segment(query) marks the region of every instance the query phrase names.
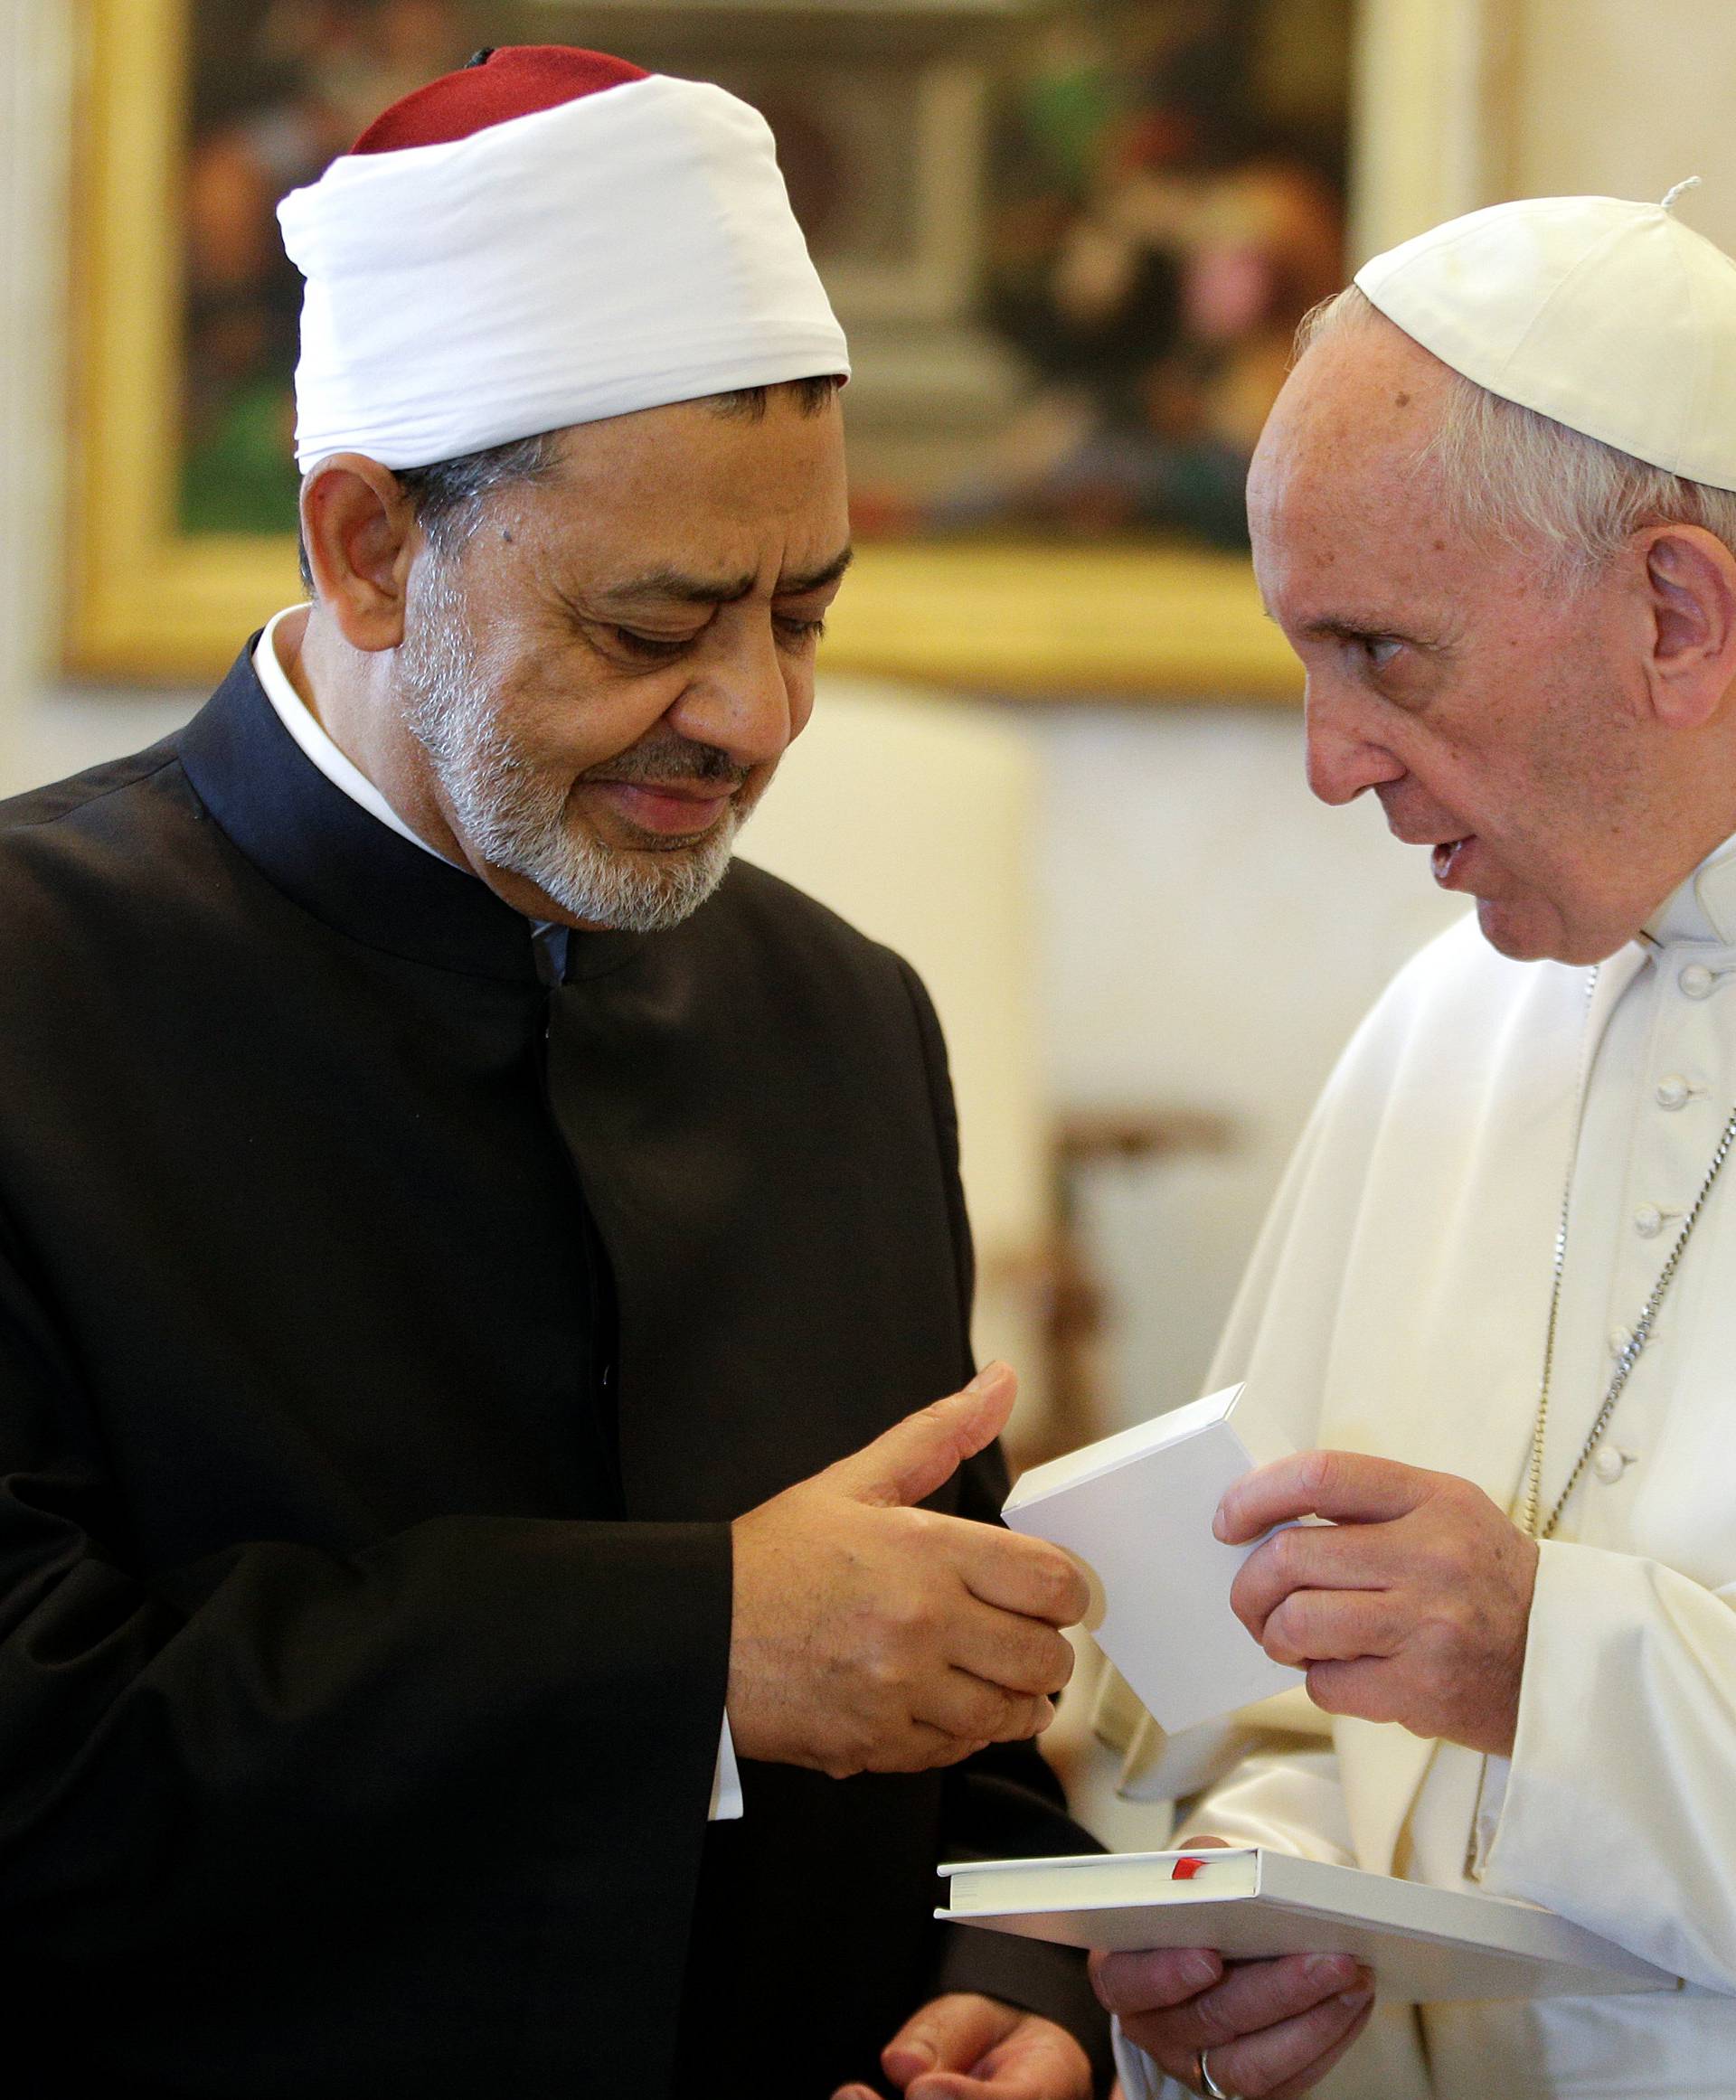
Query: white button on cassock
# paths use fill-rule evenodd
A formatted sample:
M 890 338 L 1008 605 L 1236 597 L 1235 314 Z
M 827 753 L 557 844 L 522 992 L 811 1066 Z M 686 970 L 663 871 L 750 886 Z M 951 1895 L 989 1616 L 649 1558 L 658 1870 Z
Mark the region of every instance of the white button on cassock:
M 1621 1478 L 1631 1455 L 1612 1446 L 1606 1444 L 1599 1446 L 1593 1460 L 1593 1470 L 1598 1479 L 1606 1484 L 1612 1483 Z
M 1623 1325 L 1615 1325 L 1609 1332 L 1608 1338 L 1609 1353 L 1614 1357 L 1619 1357 L 1634 1339 L 1632 1330 Z
M 1633 1221 L 1636 1231 L 1643 1238 L 1656 1238 L 1662 1230 L 1665 1215 L 1657 1206 L 1647 1204 L 1637 1210 Z
M 1684 1107 L 1693 1092 L 1689 1082 L 1680 1074 L 1670 1074 L 1660 1082 L 1656 1090 L 1656 1098 L 1659 1107 L 1666 1110 L 1677 1110 Z
M 1697 1000 L 1705 999 L 1712 990 L 1716 981 L 1712 972 L 1702 964 L 1691 964 L 1681 970 L 1678 978 L 1679 988 L 1687 997 Z

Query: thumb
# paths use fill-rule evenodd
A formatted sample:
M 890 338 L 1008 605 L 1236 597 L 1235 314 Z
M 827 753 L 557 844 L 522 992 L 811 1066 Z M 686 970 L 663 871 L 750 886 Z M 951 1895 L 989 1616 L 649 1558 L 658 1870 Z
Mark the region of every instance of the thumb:
M 967 1388 L 905 1417 L 865 1447 L 832 1465 L 820 1478 L 854 1501 L 882 1507 L 909 1506 L 920 1502 L 948 1481 L 961 1464 L 987 1446 L 1004 1427 L 1018 1389 L 1016 1377 L 1005 1364 L 986 1366 Z
M 1025 2016 L 1007 2004 L 974 1992 L 944 1995 L 921 2008 L 882 2050 L 882 2064 L 888 2078 L 902 2091 L 932 2072 L 968 2072 L 1022 2023 Z

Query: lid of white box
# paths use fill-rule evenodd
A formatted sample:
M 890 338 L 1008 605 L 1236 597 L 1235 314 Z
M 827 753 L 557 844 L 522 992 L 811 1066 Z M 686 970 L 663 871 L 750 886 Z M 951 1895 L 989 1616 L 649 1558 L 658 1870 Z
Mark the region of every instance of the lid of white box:
M 1241 1383 L 1192 1402 L 1024 1473 L 1004 1505 L 1004 1513 L 1027 1507 L 1051 1494 L 1079 1484 L 1172 1446 L 1228 1417 L 1245 1388 Z

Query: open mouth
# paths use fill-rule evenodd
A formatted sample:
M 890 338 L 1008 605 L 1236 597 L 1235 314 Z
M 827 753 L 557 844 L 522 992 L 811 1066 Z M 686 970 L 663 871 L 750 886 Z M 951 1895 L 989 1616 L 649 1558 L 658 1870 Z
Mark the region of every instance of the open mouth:
M 1432 849 L 1432 872 L 1438 883 L 1449 884 L 1458 862 L 1472 842 L 1472 837 L 1468 835 L 1458 839 L 1437 843 Z

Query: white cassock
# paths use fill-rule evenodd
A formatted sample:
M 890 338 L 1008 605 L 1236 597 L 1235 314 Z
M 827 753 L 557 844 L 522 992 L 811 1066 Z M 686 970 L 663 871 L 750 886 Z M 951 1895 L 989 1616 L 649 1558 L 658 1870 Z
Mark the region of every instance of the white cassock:
M 1181 1812 L 1185 1826 L 1446 1887 L 1469 1887 L 1539 1902 L 1692 1981 L 1683 1994 L 1386 2011 L 1317 2092 L 1335 2100 L 1736 2095 L 1736 1157 L 1707 1203 L 1646 1350 L 1541 1560 L 1512 1760 L 1420 1740 L 1397 1727 L 1321 1717 L 1295 1693 L 1218 1730 L 1168 1741 L 1145 1719 L 1129 1730 L 1124 1785 L 1146 1799 L 1201 1789 Z M 1396 980 L 1346 1051 L 1316 1109 L 1253 1257 L 1210 1384 L 1251 1380 L 1301 1446 L 1347 1447 L 1468 1477 L 1505 1509 L 1515 1506 L 1532 1443 L 1562 1195 L 1571 1171 L 1571 1207 L 1543 1474 L 1543 1508 L 1553 1507 L 1599 1409 L 1618 1349 L 1651 1293 L 1736 1101 L 1736 840 L 1704 862 L 1636 940 L 1599 971 L 1501 958 L 1467 919 L 1424 951 Z M 1128 2100 L 1180 2094 L 1124 2044 Z M 1111 1735 L 1126 1688 L 1113 1685 L 1102 1716 Z

